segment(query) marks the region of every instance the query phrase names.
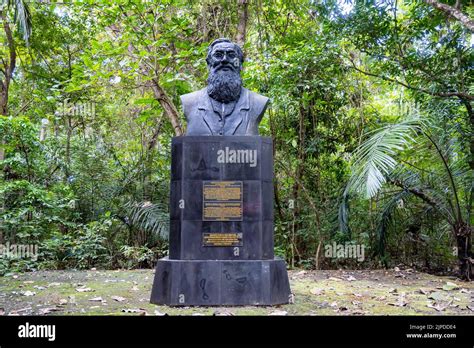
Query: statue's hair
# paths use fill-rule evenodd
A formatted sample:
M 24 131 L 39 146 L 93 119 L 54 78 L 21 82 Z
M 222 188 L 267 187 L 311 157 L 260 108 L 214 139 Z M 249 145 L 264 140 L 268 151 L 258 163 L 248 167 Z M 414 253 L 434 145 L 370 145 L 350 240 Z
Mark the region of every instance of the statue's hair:
M 219 43 L 223 43 L 224 42 L 233 44 L 238 55 L 241 65 L 244 61 L 244 55 L 242 50 L 240 46 L 229 39 L 225 38 L 218 38 L 211 43 L 208 48 L 206 60 L 206 61 L 209 66 L 210 61 L 210 57 L 214 46 Z

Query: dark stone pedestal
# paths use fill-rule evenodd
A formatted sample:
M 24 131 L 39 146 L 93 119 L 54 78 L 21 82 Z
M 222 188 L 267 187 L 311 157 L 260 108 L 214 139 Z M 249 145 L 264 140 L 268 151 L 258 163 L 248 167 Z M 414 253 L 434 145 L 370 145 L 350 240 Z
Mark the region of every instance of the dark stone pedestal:
M 159 261 L 156 268 L 154 285 L 150 301 L 155 304 L 165 304 L 175 306 L 210 305 L 273 305 L 289 302 L 289 285 L 285 262 L 281 259 L 265 260 L 247 260 L 243 261 L 227 260 L 171 260 L 164 258 Z
M 169 257 L 158 261 L 151 299 L 151 303 L 174 305 L 267 305 L 288 303 L 290 294 L 288 278 L 284 261 L 274 258 L 273 245 L 273 159 L 271 138 L 256 136 L 185 136 L 173 138 L 170 201 L 170 244 Z

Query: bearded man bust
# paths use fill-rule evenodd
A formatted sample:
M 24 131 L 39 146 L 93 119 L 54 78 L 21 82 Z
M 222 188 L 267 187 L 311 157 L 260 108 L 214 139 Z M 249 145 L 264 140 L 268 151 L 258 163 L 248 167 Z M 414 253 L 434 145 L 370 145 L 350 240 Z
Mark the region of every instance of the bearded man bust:
M 269 99 L 266 97 L 253 92 L 243 87 L 240 75 L 244 58 L 241 48 L 236 44 L 227 39 L 222 38 L 214 41 L 209 46 L 206 60 L 209 72 L 208 86 L 198 91 L 180 96 L 187 121 L 186 135 L 213 136 L 244 135 L 258 135 L 258 126 L 266 109 Z

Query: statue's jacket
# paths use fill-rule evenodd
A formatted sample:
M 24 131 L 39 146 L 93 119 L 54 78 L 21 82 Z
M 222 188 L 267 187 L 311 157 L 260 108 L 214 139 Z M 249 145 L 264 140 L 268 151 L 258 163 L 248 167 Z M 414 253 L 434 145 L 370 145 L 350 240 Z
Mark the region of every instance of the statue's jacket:
M 214 111 L 211 101 L 206 88 L 187 94 L 181 96 L 184 113 L 187 120 L 187 128 L 186 135 L 258 135 L 258 126 L 262 118 L 269 101 L 267 97 L 258 94 L 242 87 L 240 96 L 231 114 L 221 118 L 219 114 Z

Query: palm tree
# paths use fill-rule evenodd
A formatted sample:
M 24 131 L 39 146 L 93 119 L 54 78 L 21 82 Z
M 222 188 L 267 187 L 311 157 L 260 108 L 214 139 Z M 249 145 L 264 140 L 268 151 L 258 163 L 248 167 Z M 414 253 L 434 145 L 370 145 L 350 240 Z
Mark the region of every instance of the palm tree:
M 416 197 L 422 204 L 438 213 L 441 218 L 449 224 L 451 232 L 456 241 L 460 277 L 470 281 L 473 277 L 473 255 L 471 251 L 471 239 L 473 228 L 470 224 L 474 189 L 473 173 L 467 165 L 468 161 L 462 154 L 458 140 L 449 129 L 441 129 L 430 122 L 417 117 L 386 126 L 371 133 L 369 138 L 356 149 L 353 158 L 352 174 L 345 189 L 343 202 L 339 210 L 339 220 L 343 230 L 348 230 L 348 196 L 353 193 L 361 194 L 370 199 L 389 185 L 391 190 L 385 190 L 389 196 L 380 218 L 378 229 L 379 243 L 383 244 L 387 228 L 399 201 L 409 196 Z M 404 152 L 412 155 L 413 163 L 398 160 Z M 423 154 L 430 156 L 428 161 L 423 158 Z

